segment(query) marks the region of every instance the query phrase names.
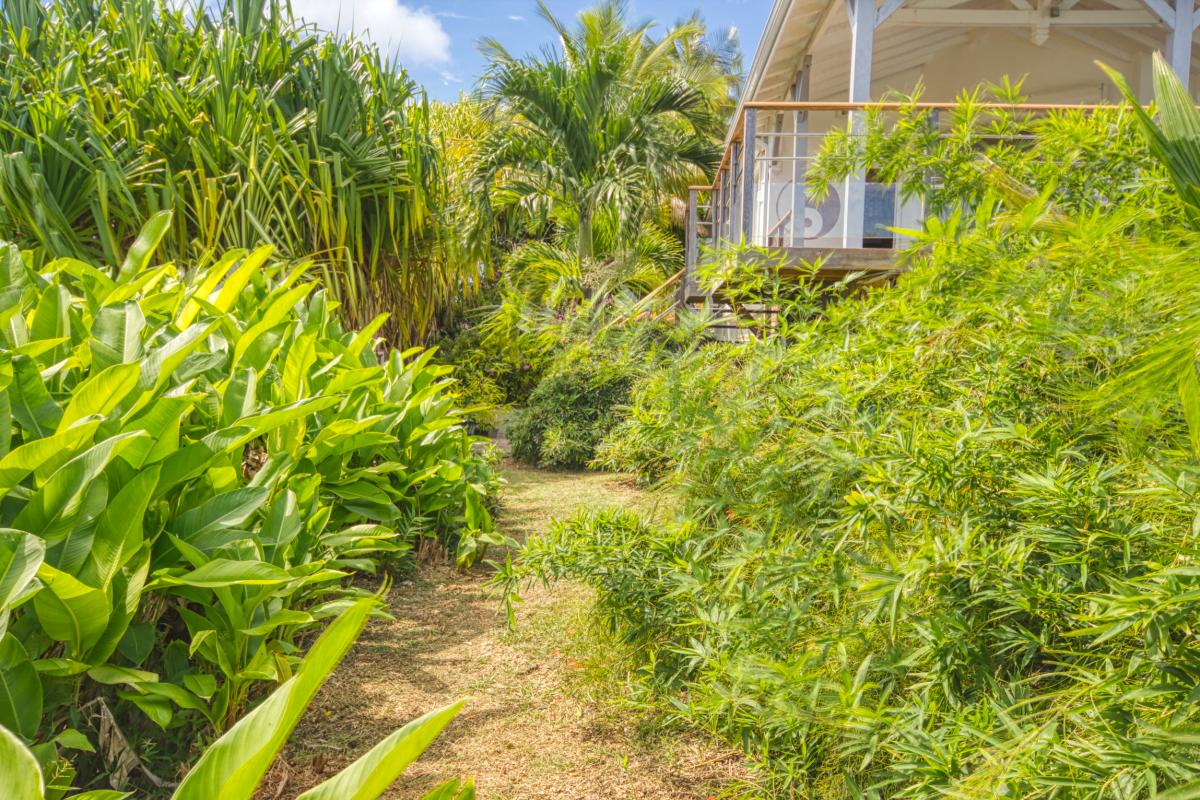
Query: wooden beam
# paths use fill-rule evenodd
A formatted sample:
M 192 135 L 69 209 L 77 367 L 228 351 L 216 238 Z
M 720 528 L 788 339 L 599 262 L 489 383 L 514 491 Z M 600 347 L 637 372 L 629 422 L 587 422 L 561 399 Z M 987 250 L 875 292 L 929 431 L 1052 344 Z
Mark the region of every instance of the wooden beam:
M 851 41 L 849 91 L 849 101 L 859 103 L 871 101 L 872 65 L 876 16 L 875 0 L 846 0 L 851 16 Z M 865 173 L 861 170 L 847 178 L 842 199 L 843 247 L 862 247 L 865 206 Z M 863 124 L 861 113 L 853 113 L 850 120 L 850 128 L 856 134 L 861 132 Z
M 1170 28 L 1174 28 L 1175 18 L 1175 10 L 1164 0 L 1141 0 L 1147 8 L 1159 18 L 1161 22 L 1165 24 Z
M 1192 41 L 1195 29 L 1194 0 L 1175 0 L 1174 13 L 1174 24 L 1168 36 L 1168 57 L 1172 68 L 1185 88 L 1189 88 L 1192 56 Z
M 1111 59 L 1124 62 L 1129 60 L 1131 55 L 1127 45 L 1123 46 L 1118 43 L 1109 41 L 1098 35 L 1104 31 L 1088 31 L 1077 29 L 1064 29 L 1063 34 L 1087 46 L 1103 53 Z
M 754 240 L 753 214 L 754 210 L 755 186 L 756 124 L 757 109 L 747 109 L 744 116 L 743 157 L 742 168 L 740 238 L 749 243 Z
M 876 13 L 875 27 L 879 27 L 890 18 L 893 13 L 901 8 L 904 4 L 906 0 L 885 0 Z
M 683 282 L 685 287 L 693 277 L 698 260 L 698 197 L 699 191 L 694 187 L 689 187 L 688 197 L 687 224 L 685 230 L 685 277 Z
M 978 9 L 938 9 L 904 8 L 896 11 L 891 18 L 894 25 L 976 27 L 1016 27 L 1035 26 L 1044 21 L 1037 11 Z M 1070 10 L 1048 19 L 1051 27 L 1075 26 L 1089 27 L 1155 26 L 1159 24 L 1158 18 L 1147 10 Z

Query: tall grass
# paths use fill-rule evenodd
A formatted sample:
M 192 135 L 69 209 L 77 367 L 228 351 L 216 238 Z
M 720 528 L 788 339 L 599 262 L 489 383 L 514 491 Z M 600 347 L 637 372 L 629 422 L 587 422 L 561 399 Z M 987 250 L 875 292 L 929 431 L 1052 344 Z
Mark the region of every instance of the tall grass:
M 396 344 L 419 340 L 428 333 L 439 311 L 474 289 L 480 276 L 473 256 L 444 225 L 445 186 L 423 94 L 400 67 L 364 41 L 345 37 L 320 37 L 278 0 L 259 0 L 178 6 L 153 0 L 12 0 L 3 5 L 0 44 L 0 236 L 34 252 L 39 261 L 65 256 L 115 264 L 151 214 L 166 209 L 176 212 L 162 245 L 165 257 L 203 266 L 228 249 L 271 242 L 283 257 L 315 259 L 352 325 L 364 325 L 380 311 L 394 312 L 385 331 Z

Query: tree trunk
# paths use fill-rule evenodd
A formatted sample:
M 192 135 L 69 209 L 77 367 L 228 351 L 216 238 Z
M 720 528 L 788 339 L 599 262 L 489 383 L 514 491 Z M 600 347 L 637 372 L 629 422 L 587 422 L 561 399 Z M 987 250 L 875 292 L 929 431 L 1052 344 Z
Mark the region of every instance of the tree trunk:
M 592 212 L 590 208 L 581 208 L 579 214 L 577 252 L 581 269 L 585 268 L 583 261 L 590 260 L 594 257 L 594 246 L 592 224 Z

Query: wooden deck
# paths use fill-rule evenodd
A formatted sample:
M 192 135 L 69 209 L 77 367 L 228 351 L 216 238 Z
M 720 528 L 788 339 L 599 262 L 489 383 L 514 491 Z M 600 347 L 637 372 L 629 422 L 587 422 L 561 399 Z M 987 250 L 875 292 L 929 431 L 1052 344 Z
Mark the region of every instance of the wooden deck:
M 864 283 L 883 283 L 906 269 L 898 263 L 896 250 L 883 248 L 807 248 L 773 248 L 772 253 L 786 253 L 786 263 L 781 273 L 799 280 L 811 273 L 804 265 L 821 264 L 814 277 L 818 282 L 833 283 L 844 279 L 849 275 L 861 272 Z M 686 303 L 700 303 L 706 299 L 706 295 L 689 293 Z

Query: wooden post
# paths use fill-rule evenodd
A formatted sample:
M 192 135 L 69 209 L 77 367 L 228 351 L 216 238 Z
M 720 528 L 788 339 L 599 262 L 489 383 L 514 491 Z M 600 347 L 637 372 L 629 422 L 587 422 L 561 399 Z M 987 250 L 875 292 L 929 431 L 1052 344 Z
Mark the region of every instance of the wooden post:
M 874 0 L 846 0 L 851 24 L 851 53 L 849 103 L 868 103 L 871 99 L 871 88 L 873 41 L 876 24 L 876 13 Z M 843 199 L 843 246 L 847 248 L 862 248 L 865 207 L 865 174 L 861 170 L 847 179 Z M 862 133 L 861 112 L 851 112 L 849 124 L 852 134 Z
M 682 303 L 686 302 L 693 281 L 698 260 L 698 190 L 694 188 L 689 188 L 686 231 L 685 240 L 685 271 L 681 284 Z
M 725 204 L 728 215 L 728 227 L 730 227 L 730 242 L 737 242 L 742 236 L 742 211 L 738 205 L 738 201 L 743 193 L 739 191 L 742 186 L 742 143 L 734 142 L 730 149 L 730 185 L 726 194 Z
M 756 109 L 750 108 L 745 110 L 742 149 L 740 220 L 740 238 L 749 243 L 756 243 L 753 221 L 754 213 L 756 134 Z
M 1167 51 L 1170 64 L 1185 88 L 1190 88 L 1190 79 L 1193 35 L 1195 28 L 1194 0 L 1175 0 L 1173 28 L 1168 35 Z
M 793 178 L 791 234 L 788 246 L 797 247 L 804 245 L 807 201 L 808 111 L 797 111 L 794 118 Z M 807 102 L 809 98 L 809 89 L 812 61 L 811 55 L 806 55 L 793 87 L 793 100 L 799 102 Z
M 723 234 L 722 230 L 723 222 L 723 207 L 724 173 L 719 169 L 717 174 L 713 192 L 710 198 L 710 217 L 712 221 L 712 247 L 719 250 L 722 246 Z

